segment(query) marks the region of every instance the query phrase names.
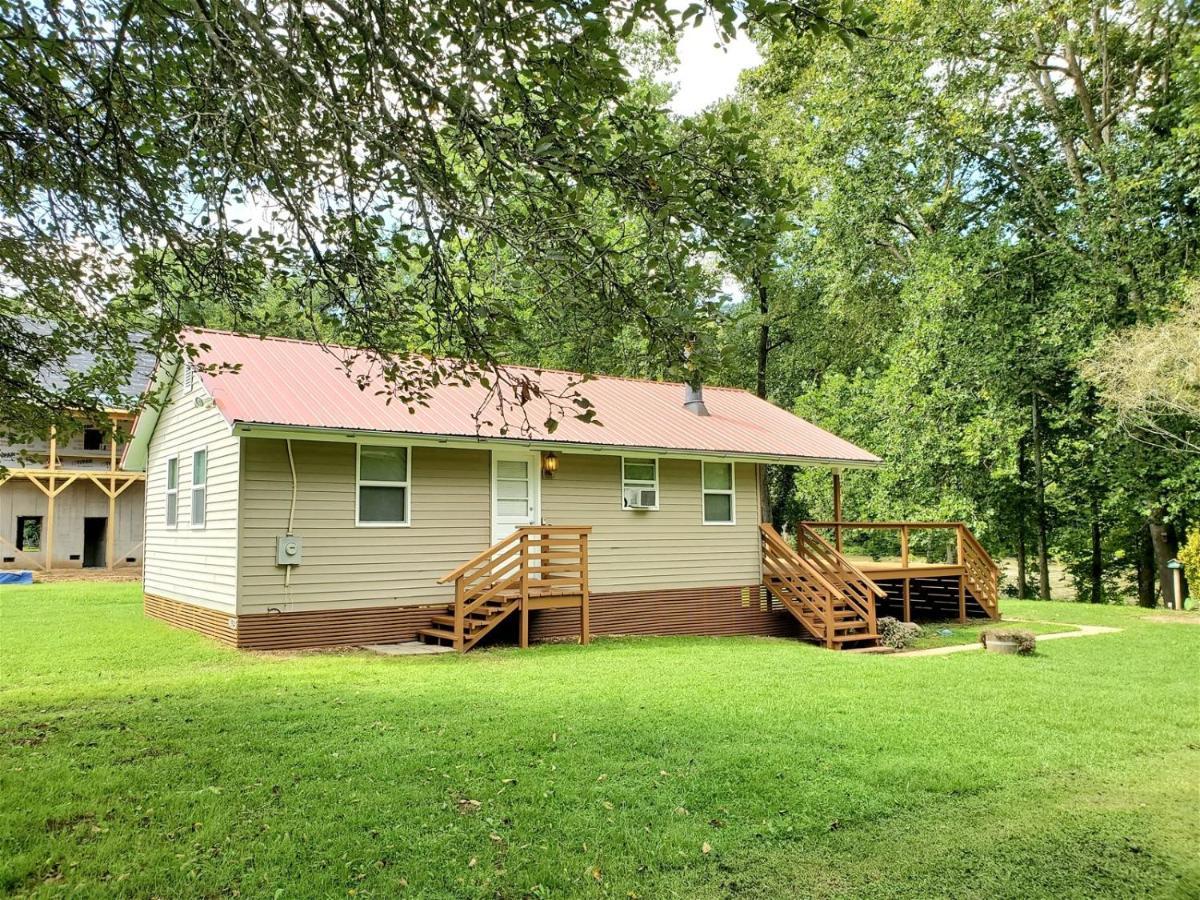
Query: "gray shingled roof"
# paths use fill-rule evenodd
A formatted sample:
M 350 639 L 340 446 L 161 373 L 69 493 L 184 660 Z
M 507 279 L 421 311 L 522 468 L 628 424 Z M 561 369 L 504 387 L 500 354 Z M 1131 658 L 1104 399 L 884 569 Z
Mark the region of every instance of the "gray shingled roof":
M 38 374 L 38 381 L 46 389 L 56 391 L 65 389 L 72 374 L 89 372 L 96 367 L 102 356 L 91 350 L 80 349 L 68 354 L 63 361 L 43 367 Z M 119 397 L 102 397 L 98 399 L 112 406 L 124 406 L 129 398 L 140 398 L 148 386 L 156 363 L 156 356 L 148 350 L 136 349 L 133 369 L 125 383 L 119 387 Z M 25 330 L 41 334 L 49 333 L 50 327 L 45 323 L 24 319 L 20 325 Z M 129 343 L 138 348 L 145 342 L 146 334 L 134 333 L 129 336 Z
M 66 386 L 70 373 L 87 372 L 95 367 L 99 357 L 91 351 L 80 350 L 69 354 L 60 366 L 44 369 L 39 374 L 41 384 L 51 390 L 57 390 Z M 127 397 L 140 397 L 148 385 L 156 363 L 155 355 L 143 349 L 136 352 L 134 367 L 128 379 L 120 388 L 120 393 Z M 137 341 L 142 336 L 134 335 L 130 340 Z

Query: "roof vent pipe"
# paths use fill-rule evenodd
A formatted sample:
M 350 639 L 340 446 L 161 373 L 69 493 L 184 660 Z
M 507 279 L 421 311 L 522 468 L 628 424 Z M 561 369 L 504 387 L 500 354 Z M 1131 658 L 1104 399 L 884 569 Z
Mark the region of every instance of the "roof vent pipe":
M 684 408 L 699 416 L 708 416 L 709 414 L 703 399 L 703 384 L 698 384 L 694 386 L 691 384 L 685 384 L 684 389 Z

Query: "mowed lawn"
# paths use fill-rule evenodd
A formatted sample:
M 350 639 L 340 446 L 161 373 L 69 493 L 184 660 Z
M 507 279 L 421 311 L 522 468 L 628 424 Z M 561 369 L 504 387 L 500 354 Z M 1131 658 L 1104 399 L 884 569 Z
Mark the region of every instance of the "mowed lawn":
M 229 650 L 142 616 L 137 585 L 62 584 L 0 589 L 0 805 L 0 890 L 29 895 L 316 897 L 800 896 L 989 897 L 1197 896 L 1200 892 L 1200 625 L 1149 622 L 1138 609 L 1007 602 L 1006 612 L 1043 620 L 1117 625 L 1122 633 L 1045 642 L 1033 659 L 969 652 L 925 658 L 838 654 L 793 641 L 762 639 L 622 639 L 422 658 L 384 658 L 362 653 L 254 654 Z

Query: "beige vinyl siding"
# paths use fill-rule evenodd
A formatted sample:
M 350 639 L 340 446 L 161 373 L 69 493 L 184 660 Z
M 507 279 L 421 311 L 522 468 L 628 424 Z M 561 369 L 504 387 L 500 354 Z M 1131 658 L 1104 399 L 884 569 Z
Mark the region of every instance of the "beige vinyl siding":
M 594 593 L 623 590 L 684 588 L 754 584 L 761 581 L 756 466 L 745 463 L 735 463 L 735 525 L 703 525 L 699 460 L 659 459 L 659 508 L 655 510 L 623 510 L 621 460 L 618 456 L 567 454 L 561 456 L 556 478 L 542 480 L 542 512 L 545 523 L 594 526 L 589 546 L 591 589 Z
M 239 614 L 341 607 L 420 604 L 453 601 L 453 585 L 436 585 L 437 579 L 486 548 L 490 542 L 490 463 L 487 451 L 421 447 L 411 449 L 410 525 L 404 527 L 355 527 L 356 451 L 354 443 L 292 441 L 298 484 L 294 532 L 303 540 L 303 558 L 284 587 L 284 570 L 275 565 L 275 539 L 286 532 L 291 484 L 285 441 L 246 437 L 243 444 L 242 505 Z
M 196 406 L 196 398 L 210 399 L 197 378 L 190 394 L 183 391 L 181 379 L 175 378 L 149 444 L 146 471 L 146 499 L 144 586 L 149 594 L 234 612 L 236 605 L 237 573 L 239 458 L 239 442 L 220 412 L 210 404 Z M 208 455 L 206 522 L 203 528 L 191 527 L 192 452 L 206 448 Z M 166 526 L 166 459 L 179 454 L 178 485 L 178 526 Z

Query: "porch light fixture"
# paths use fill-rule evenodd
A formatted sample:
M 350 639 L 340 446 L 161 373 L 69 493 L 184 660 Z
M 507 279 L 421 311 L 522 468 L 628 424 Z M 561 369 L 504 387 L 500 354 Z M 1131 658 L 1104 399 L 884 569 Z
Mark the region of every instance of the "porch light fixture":
M 553 452 L 542 453 L 542 470 L 544 478 L 553 478 L 558 469 L 558 456 Z

